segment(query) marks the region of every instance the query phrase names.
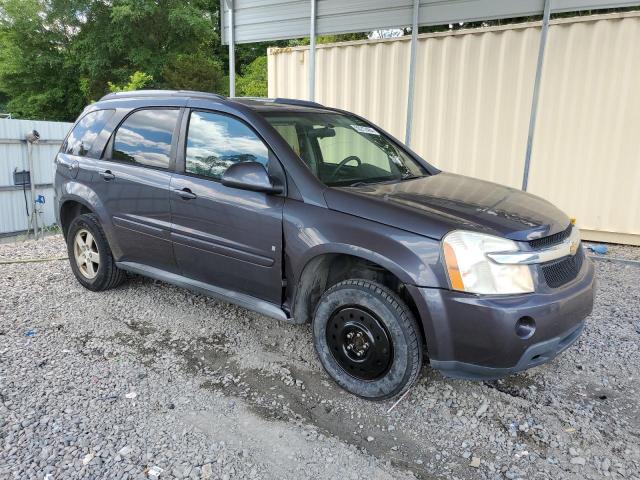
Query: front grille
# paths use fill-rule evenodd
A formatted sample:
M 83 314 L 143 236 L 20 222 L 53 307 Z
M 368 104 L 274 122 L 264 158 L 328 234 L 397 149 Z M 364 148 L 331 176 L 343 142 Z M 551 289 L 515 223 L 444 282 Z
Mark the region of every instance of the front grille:
M 575 255 L 565 257 L 561 259 L 546 263 L 541 265 L 541 268 L 545 281 L 550 288 L 557 288 L 568 283 L 576 278 L 582 266 L 584 258 L 584 254 L 581 243 Z
M 529 244 L 532 249 L 540 249 L 549 247 L 556 244 L 560 243 L 569 237 L 571 233 L 573 225 L 571 223 L 564 231 L 548 236 L 530 241 Z

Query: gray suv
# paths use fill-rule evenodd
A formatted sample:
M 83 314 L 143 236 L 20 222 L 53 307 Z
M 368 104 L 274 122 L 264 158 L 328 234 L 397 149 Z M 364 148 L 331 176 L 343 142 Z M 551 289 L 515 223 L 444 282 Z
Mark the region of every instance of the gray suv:
M 140 91 L 107 95 L 84 110 L 56 157 L 56 212 L 67 243 L 71 267 L 81 285 L 96 292 L 118 286 L 128 271 L 175 284 L 243 306 L 282 321 L 312 325 L 314 345 L 324 369 L 341 387 L 364 398 L 382 400 L 403 393 L 417 380 L 424 359 L 447 376 L 472 379 L 494 379 L 547 362 L 577 340 L 594 301 L 594 267 L 581 248 L 579 232 L 566 215 L 545 200 L 511 188 L 438 170 L 390 135 L 359 116 L 311 102 L 286 99 L 228 98 L 213 94 L 183 91 Z

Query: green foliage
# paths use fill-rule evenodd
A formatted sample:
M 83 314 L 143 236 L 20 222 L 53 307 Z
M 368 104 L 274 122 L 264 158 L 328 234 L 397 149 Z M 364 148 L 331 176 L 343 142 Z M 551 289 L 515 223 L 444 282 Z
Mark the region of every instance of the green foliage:
M 316 44 L 323 44 L 343 42 L 358 40 L 363 40 L 368 38 L 369 32 L 356 32 L 358 33 L 353 33 L 330 35 L 318 35 L 316 38 Z M 289 40 L 287 46 L 302 46 L 310 44 L 310 40 L 307 36 L 306 38 Z
M 129 77 L 128 82 L 122 85 L 118 85 L 108 81 L 108 87 L 110 92 L 122 92 L 138 90 L 143 88 L 151 82 L 153 81 L 153 77 L 143 72 L 137 71 Z
M 267 96 L 267 56 L 261 56 L 257 58 L 246 67 L 243 74 L 237 77 L 236 82 L 236 92 L 238 96 L 242 96 L 263 97 Z
M 220 42 L 219 0 L 0 0 L 0 101 L 14 117 L 73 121 L 86 104 L 96 100 L 114 88 L 179 88 L 228 93 L 228 47 Z M 248 65 L 256 58 L 265 54 L 267 43 L 236 46 L 237 67 Z
M 68 56 L 72 38 L 72 32 L 78 27 L 79 19 L 69 13 L 75 11 L 72 1 L 49 2 L 43 3 L 37 0 L 0 0 L 0 94 L 8 98 L 6 109 L 18 118 L 65 119 L 74 118 L 82 108 L 84 103 L 79 93 L 79 85 L 73 63 L 69 61 Z
M 214 92 L 224 94 L 228 94 L 228 77 L 225 75 L 223 66 L 220 61 L 203 52 L 188 54 L 180 54 L 170 59 L 162 72 L 168 88 L 177 89 L 182 89 Z

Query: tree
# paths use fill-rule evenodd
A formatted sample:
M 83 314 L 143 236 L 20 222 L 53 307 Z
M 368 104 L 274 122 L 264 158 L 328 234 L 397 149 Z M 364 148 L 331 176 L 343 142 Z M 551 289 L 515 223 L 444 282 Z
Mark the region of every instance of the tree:
M 193 89 L 223 93 L 228 93 L 228 48 L 220 43 L 219 0 L 0 0 L 0 96 L 8 111 L 18 117 L 69 121 L 75 119 L 86 104 L 99 98 L 109 91 L 111 84 L 118 88 L 144 87 Z M 248 46 L 237 46 L 238 57 L 248 64 L 266 51 L 266 44 Z M 147 77 L 140 85 L 142 71 Z
M 267 95 L 267 56 L 262 56 L 257 58 L 246 67 L 243 74 L 238 77 L 236 83 L 236 91 L 238 96 L 244 96 L 263 97 Z
M 42 3 L 37 0 L 0 0 L 0 94 L 8 99 L 5 109 L 15 117 L 22 118 L 35 118 L 57 120 L 67 120 L 75 118 L 84 105 L 77 76 L 77 70 L 73 62 L 69 60 L 69 53 L 73 35 L 79 24 L 79 20 L 69 12 L 76 12 L 77 8 L 72 0 Z
M 112 83 L 113 82 L 108 82 L 108 87 L 110 92 L 121 92 L 132 91 L 141 89 L 146 86 L 153 81 L 153 77 L 143 72 L 136 71 L 135 73 L 130 76 L 128 82 L 120 86 Z
M 169 60 L 163 71 L 163 75 L 168 88 L 177 89 L 186 89 L 190 90 L 214 92 L 224 94 L 228 94 L 228 77 L 224 74 L 224 69 L 220 61 L 203 52 L 198 52 L 191 54 L 179 54 Z

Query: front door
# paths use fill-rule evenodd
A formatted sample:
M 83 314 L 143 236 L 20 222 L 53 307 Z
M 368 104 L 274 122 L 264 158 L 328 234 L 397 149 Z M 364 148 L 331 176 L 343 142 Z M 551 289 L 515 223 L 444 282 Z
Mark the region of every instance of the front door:
M 258 161 L 270 169 L 277 160 L 271 156 L 266 145 L 249 126 L 237 118 L 222 113 L 192 110 L 188 119 L 184 149 L 177 157 L 181 159 L 178 171 L 171 179 L 172 237 L 177 264 L 184 276 L 235 292 L 241 292 L 280 306 L 282 299 L 282 230 L 283 196 L 247 191 L 224 186 L 219 182 L 225 170 L 234 163 L 244 161 Z

